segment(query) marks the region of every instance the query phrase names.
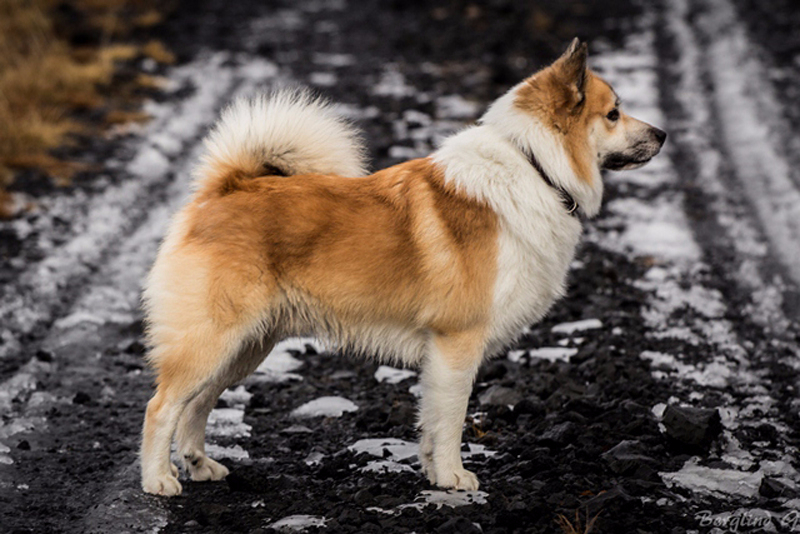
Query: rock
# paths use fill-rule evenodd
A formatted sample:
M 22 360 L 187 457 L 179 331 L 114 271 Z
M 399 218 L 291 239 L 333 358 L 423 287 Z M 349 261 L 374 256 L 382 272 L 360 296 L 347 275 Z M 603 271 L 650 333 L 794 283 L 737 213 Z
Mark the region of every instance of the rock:
M 623 440 L 613 448 L 602 454 L 602 458 L 608 463 L 611 470 L 618 474 L 627 474 L 636 471 L 640 466 L 644 465 L 649 466 L 656 463 L 654 459 L 645 455 L 641 451 L 642 447 L 640 441 L 630 440 Z
M 591 515 L 598 513 L 601 510 L 608 507 L 611 502 L 625 502 L 633 500 L 635 498 L 626 493 L 622 488 L 618 486 L 610 490 L 601 492 L 601 493 L 582 503 L 582 507 Z
M 124 352 L 131 354 L 138 355 L 142 355 L 146 352 L 147 348 L 140 340 L 136 339 L 131 342 L 124 348 Z
M 199 525 L 206 526 L 215 526 L 224 525 L 231 516 L 230 508 L 224 505 L 213 503 L 207 503 L 202 509 L 198 511 L 198 515 L 196 520 Z
M 458 516 L 450 519 L 436 529 L 437 534 L 479 534 L 483 531 L 468 519 L 462 516 Z
M 501 379 L 508 373 L 508 369 L 503 361 L 493 361 L 481 368 L 478 375 L 477 382 L 489 382 Z
M 49 351 L 50 350 L 38 349 L 35 355 L 36 359 L 42 362 L 52 362 L 54 357 L 53 352 Z
M 759 494 L 770 499 L 778 497 L 786 497 L 792 495 L 794 491 L 783 483 L 773 478 L 764 477 L 759 488 Z
M 569 402 L 582 397 L 586 394 L 586 388 L 583 384 L 572 382 L 567 382 L 556 389 L 547 399 L 547 405 L 550 410 L 560 410 Z
M 670 405 L 666 409 L 663 415 L 662 421 L 670 438 L 679 444 L 693 448 L 706 450 L 719 435 L 722 429 L 721 418 L 717 409 L 705 409 L 685 407 Z
M 520 415 L 525 414 L 530 414 L 534 419 L 543 418 L 546 414 L 546 406 L 544 402 L 537 398 L 533 397 L 528 397 L 523 399 L 514 405 L 514 412 Z
M 392 426 L 399 426 L 405 424 L 411 424 L 414 422 L 416 414 L 416 408 L 410 403 L 402 402 L 398 402 L 393 404 L 390 410 L 386 423 Z
M 486 417 L 483 426 L 485 430 L 491 430 L 503 425 L 505 423 L 512 423 L 516 420 L 517 414 L 509 408 L 509 406 L 505 404 L 490 404 L 488 407 Z
M 22 450 L 30 450 L 31 448 L 30 443 L 26 440 L 21 440 L 17 445 L 17 449 Z
M 539 441 L 548 446 L 562 446 L 568 444 L 575 436 L 577 432 L 577 426 L 573 423 L 568 421 L 553 426 L 546 431 L 540 436 Z
M 81 391 L 76 394 L 72 400 L 73 404 L 77 404 L 81 405 L 89 403 L 91 400 L 91 396 L 84 392 Z
M 369 488 L 364 488 L 355 493 L 353 499 L 355 503 L 363 507 L 371 505 L 374 501 L 374 496 Z
M 250 469 L 238 469 L 233 471 L 224 479 L 231 492 L 241 492 L 261 494 L 274 490 L 274 486 L 271 482 L 263 473 Z
M 522 396 L 516 391 L 510 388 L 494 385 L 489 388 L 478 396 L 479 401 L 482 406 L 489 405 L 509 405 L 513 406 L 522 400 Z

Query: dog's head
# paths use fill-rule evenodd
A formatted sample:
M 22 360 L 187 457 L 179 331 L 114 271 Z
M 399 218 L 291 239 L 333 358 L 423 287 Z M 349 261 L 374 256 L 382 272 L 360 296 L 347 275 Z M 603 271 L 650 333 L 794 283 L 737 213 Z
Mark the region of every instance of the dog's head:
M 625 170 L 637 168 L 645 164 L 659 152 L 667 136 L 663 131 L 628 115 L 623 111 L 620 98 L 608 83 L 587 67 L 587 45 L 576 38 L 560 58 L 513 88 L 493 105 L 481 121 L 486 124 L 491 124 L 503 131 L 523 149 L 535 155 L 544 168 L 552 172 L 551 178 L 575 196 L 581 204 L 582 210 L 590 216 L 597 212 L 602 194 L 602 185 L 599 173 L 600 169 Z
M 637 168 L 645 164 L 659 152 L 667 136 L 666 132 L 628 115 L 623 111 L 620 98 L 607 82 L 587 68 L 587 45 L 576 38 L 562 56 L 552 64 L 525 81 L 523 86 L 518 89 L 517 105 L 525 112 L 530 113 L 564 138 L 568 150 L 573 159 L 590 161 L 600 168 L 615 170 L 625 170 Z

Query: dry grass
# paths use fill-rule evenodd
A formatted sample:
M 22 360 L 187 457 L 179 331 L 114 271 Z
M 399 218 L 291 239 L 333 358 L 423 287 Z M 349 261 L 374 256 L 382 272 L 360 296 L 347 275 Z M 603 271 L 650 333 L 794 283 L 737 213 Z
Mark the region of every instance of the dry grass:
M 148 56 L 160 63 L 172 63 L 176 58 L 160 43 L 153 40 L 141 46 L 125 42 L 138 27 L 148 27 L 161 22 L 162 15 L 155 7 L 155 0 L 74 0 L 68 4 L 75 11 L 68 17 L 56 13 L 57 0 L 0 0 L 0 216 L 10 216 L 9 195 L 3 190 L 18 169 L 35 168 L 59 180 L 66 180 L 82 167 L 76 164 L 53 157 L 50 150 L 69 143 L 75 135 L 94 131 L 98 126 L 81 122 L 75 117 L 83 110 L 100 110 L 105 112 L 105 124 L 145 120 L 144 116 L 135 109 L 136 87 L 153 88 L 158 86 L 158 79 L 151 76 L 138 76 L 124 88 L 115 86 L 114 75 L 122 62 Z M 78 47 L 69 45 L 71 34 L 78 31 L 96 36 L 95 45 Z
M 556 522 L 564 534 L 590 534 L 599 515 L 595 515 L 593 518 L 589 519 L 587 510 L 584 524 L 582 524 L 578 509 L 575 513 L 574 523 L 561 513 L 557 517 Z

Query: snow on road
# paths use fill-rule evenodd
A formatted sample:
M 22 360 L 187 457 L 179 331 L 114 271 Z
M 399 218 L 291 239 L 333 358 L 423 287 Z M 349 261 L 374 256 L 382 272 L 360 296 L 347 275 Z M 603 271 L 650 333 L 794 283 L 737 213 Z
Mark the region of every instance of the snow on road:
M 587 230 L 587 237 L 603 248 L 645 259 L 653 265 L 635 285 L 652 295 L 642 315 L 653 339 L 676 339 L 703 348 L 704 361 L 683 362 L 684 354 L 665 354 L 645 350 L 640 356 L 652 362 L 654 376 L 685 383 L 682 394 L 665 402 L 691 406 L 700 403 L 707 393 L 712 391 L 725 400 L 726 421 L 722 441 L 727 443 L 720 459 L 730 468 L 711 468 L 699 465 L 700 457 L 691 457 L 680 471 L 660 473 L 665 482 L 696 491 L 721 495 L 751 497 L 757 494 L 760 481 L 767 473 L 791 487 L 800 482 L 800 475 L 790 466 L 795 450 L 778 445 L 775 450 L 742 450 L 734 431 L 743 426 L 773 425 L 778 433 L 787 430 L 777 414 L 758 362 L 752 362 L 746 344 L 733 330 L 721 292 L 707 285 L 709 271 L 684 209 L 685 200 L 667 150 L 658 164 L 634 172 L 610 174 L 606 180 L 623 188 L 628 195 L 607 204 L 608 214 Z M 611 82 L 624 100 L 627 112 L 646 121 L 668 127 L 659 107 L 658 57 L 655 52 L 655 15 L 648 11 L 642 21 L 642 32 L 631 37 L 623 50 L 606 54 L 596 59 L 595 65 Z M 673 2 L 667 12 L 669 24 L 683 28 L 686 2 Z M 715 70 L 728 68 L 724 75 L 727 80 L 748 75 L 733 65 L 713 61 Z M 718 4 L 720 10 L 709 11 L 709 18 L 732 16 Z M 736 170 L 751 178 L 752 166 L 740 166 Z M 764 412 L 747 412 L 746 407 L 758 404 Z M 697 49 L 686 48 L 681 51 L 692 56 L 699 53 Z M 775 456 L 781 459 L 778 467 L 771 461 Z M 767 195 L 763 192 L 749 191 L 750 195 Z M 767 284 L 759 280 L 755 284 L 764 288 Z M 732 386 L 737 395 L 727 393 Z M 756 275 L 750 272 L 750 284 Z
M 641 312 L 650 340 L 678 340 L 681 351 L 644 350 L 639 356 L 651 365 L 654 378 L 674 384 L 674 395 L 653 407 L 660 419 L 668 404 L 701 405 L 709 398 L 722 399 L 723 436 L 717 466 L 704 465 L 699 457 L 689 458 L 679 471 L 659 473 L 667 485 L 724 498 L 752 498 L 766 477 L 800 488 L 800 476 L 790 463 L 797 453 L 779 440 L 774 445 L 746 448 L 737 437 L 741 430 L 767 424 L 782 436 L 787 430 L 768 387 L 764 364 L 731 322 L 732 311 L 711 275 L 703 242 L 686 211 L 687 198 L 676 170 L 678 154 L 669 143 L 688 149 L 698 161 L 696 183 L 711 199 L 709 207 L 737 250 L 736 281 L 753 292 L 748 307 L 755 322 L 781 333 L 789 323 L 780 306 L 781 281 L 762 275 L 770 250 L 758 227 L 762 224 L 788 271 L 798 277 L 798 193 L 776 132 L 785 131 L 777 104 L 763 78 L 764 69 L 727 0 L 681 0 L 665 3 L 663 12 L 646 11 L 639 30 L 630 35 L 625 48 L 593 55 L 592 63 L 615 87 L 631 114 L 660 126 L 676 126 L 676 119 L 661 112 L 658 38 L 672 41 L 678 53 L 673 66 L 680 71 L 675 98 L 685 111 L 663 154 L 642 170 L 607 176 L 621 194 L 606 206 L 603 217 L 587 227 L 587 239 L 605 250 L 638 259 L 651 267 L 634 284 L 651 296 Z M 111 164 L 110 169 L 137 179 L 121 179 L 93 198 L 81 192 L 51 200 L 33 223 L 24 219 L 10 223 L 20 235 L 37 232 L 45 259 L 24 269 L 18 282 L 8 286 L 0 299 L 0 359 L 20 350 L 19 338 L 52 322 L 41 346 L 52 353 L 69 346 L 87 346 L 86 362 L 32 360 L 0 385 L 0 464 L 14 468 L 10 437 L 23 433 L 46 432 L 45 407 L 64 401 L 53 394 L 37 391 L 37 377 L 56 374 L 72 365 L 90 366 L 105 327 L 129 324 L 136 319 L 141 280 L 151 263 L 171 213 L 184 202 L 202 134 L 226 100 L 287 78 L 272 64 L 249 55 L 209 54 L 171 72 L 174 87 L 194 86 L 197 90 L 179 103 L 148 104 L 154 120 L 132 143 L 132 158 Z M 303 353 L 325 351 L 315 339 L 297 338 L 280 342 L 245 385 L 227 391 L 209 419 L 207 452 L 212 457 L 249 462 L 252 453 L 229 440 L 249 436 L 252 429 L 244 417 L 253 396 L 248 389 L 266 382 L 303 381 Z M 401 158 L 428 154 L 440 138 L 477 115 L 481 106 L 454 94 L 435 98 L 430 113 L 407 109 L 394 124 L 394 139 L 410 146 L 392 146 L 388 155 Z M 84 524 L 99 525 L 140 515 L 139 524 L 156 531 L 167 523 L 164 508 L 138 496 L 137 465 L 123 467 L 105 487 L 101 505 L 89 511 Z M 360 469 L 375 477 L 418 470 L 416 442 L 373 435 L 353 442 L 346 450 L 376 457 Z M 552 326 L 553 345 L 508 352 L 512 364 L 539 358 L 568 364 L 584 340 L 592 341 L 606 326 L 600 317 Z M 484 504 L 489 493 L 422 491 L 415 502 L 373 511 L 396 515 L 408 507 Z M 386 64 L 371 92 L 386 98 L 429 98 L 411 85 L 397 64 Z M 338 417 L 360 408 L 347 398 L 328 395 L 293 405 L 297 417 Z M 729 166 L 756 209 L 758 220 L 751 218 L 721 177 Z M 325 524 L 323 516 L 291 515 L 264 526 L 296 530 Z M 373 379 L 393 388 L 417 373 L 380 365 Z M 354 65 L 352 55 L 316 54 L 311 60 L 322 69 Z M 255 29 L 303 22 L 289 9 L 278 17 L 253 22 Z M 371 118 L 381 113 L 377 108 L 340 105 L 353 118 Z M 334 72 L 311 72 L 310 81 L 322 86 L 338 83 Z M 470 444 L 463 458 L 496 454 L 481 445 Z M 320 466 L 327 456 L 314 451 L 304 459 L 307 466 Z M 688 18 L 694 4 L 710 8 L 691 25 Z M 56 218 L 67 216 L 73 221 L 68 231 L 57 230 Z M 309 434 L 311 429 L 295 423 L 281 432 Z M 720 127 L 725 155 L 711 139 Z M 708 48 L 701 44 L 711 34 L 721 36 Z M 72 298 L 63 301 L 65 289 L 76 289 Z M 408 389 L 419 396 L 419 384 Z
M 127 325 L 137 319 L 142 280 L 152 262 L 170 217 L 190 193 L 191 172 L 201 149 L 199 141 L 224 104 L 238 95 L 246 95 L 273 84 L 280 77 L 276 66 L 264 60 L 221 53 L 200 54 L 196 60 L 173 70 L 169 78 L 173 87 L 194 87 L 194 93 L 179 102 L 151 103 L 145 107 L 155 119 L 132 140 L 135 150 L 129 162 L 112 162 L 111 169 L 125 176 L 95 197 L 87 198 L 79 190 L 70 196 L 54 198 L 37 222 L 36 232 L 40 232 L 45 259 L 25 269 L 16 284 L 7 286 L 0 300 L 0 358 L 19 350 L 18 340 L 38 326 L 58 318 L 40 346 L 50 354 L 71 346 L 81 346 L 88 352 L 101 341 L 104 329 L 114 324 Z M 80 362 L 42 363 L 36 357 L 0 386 L 0 413 L 4 421 L 0 427 L 0 443 L 16 434 L 46 431 L 46 418 L 30 416 L 44 409 L 34 394 L 37 376 L 67 370 Z M 87 526 L 143 511 L 138 521 L 156 528 L 166 523 L 163 510 L 139 499 L 116 502 L 114 495 L 123 479 L 125 490 L 137 488 L 138 468 L 134 465 L 124 467 L 107 487 L 104 505 L 92 510 L 85 519 Z M 209 424 L 209 454 L 217 458 L 248 458 L 248 452 L 238 446 L 228 447 L 215 444 L 215 439 L 249 435 L 250 427 L 242 421 L 248 399 L 246 390 L 239 390 L 233 407 L 213 410 Z M 290 341 L 261 370 L 261 376 L 271 373 L 270 380 L 293 378 L 290 370 L 297 368 L 288 350 L 297 344 Z M 65 243 L 55 246 L 45 240 L 54 234 L 51 227 L 59 217 L 71 221 L 70 233 L 60 239 Z M 0 464 L 14 462 L 5 444 L 0 452 Z M 64 310 L 64 295 L 77 290 L 77 296 Z M 91 273 L 93 279 L 83 291 L 82 279 Z M 59 402 L 54 396 L 46 404 Z M 4 224 L 26 224 L 18 221 Z
M 730 236 L 729 243 L 735 249 L 739 264 L 734 267 L 737 281 L 754 296 L 748 310 L 754 320 L 780 334 L 787 329 L 788 322 L 782 310 L 784 285 L 779 274 L 771 272 L 768 278 L 763 274 L 771 259 L 768 241 L 772 240 L 775 254 L 780 254 L 785 259 L 797 255 L 799 232 L 791 230 L 796 221 L 782 221 L 785 208 L 770 214 L 770 204 L 782 205 L 784 191 L 792 198 L 794 194 L 785 172 L 786 154 L 777 153 L 770 144 L 777 136 L 790 131 L 777 112 L 777 103 L 766 81 L 765 68 L 754 55 L 759 47 L 749 40 L 737 21 L 729 0 L 720 0 L 695 11 L 695 5 L 687 0 L 664 3 L 663 26 L 667 43 L 673 47 L 677 57 L 670 68 L 672 95 L 679 107 L 673 112 L 680 137 L 674 140 L 684 146 L 680 153 L 692 160 L 693 182 L 705 192 L 709 201 L 707 211 L 714 214 L 717 224 Z M 741 153 L 749 154 L 755 147 L 765 150 L 763 154 L 754 155 L 754 162 L 743 161 Z M 725 100 L 709 91 L 709 70 L 713 70 L 711 88 L 723 91 L 731 100 Z M 758 219 L 751 216 L 749 202 L 758 202 Z M 777 180 L 780 184 L 779 191 L 768 191 L 769 183 Z M 799 262 L 784 266 L 796 275 Z M 745 86 L 758 85 L 753 91 L 743 92 Z M 753 106 L 765 109 L 753 116 Z M 768 233 L 766 239 L 759 229 L 762 224 Z M 708 40 L 716 44 L 711 49 L 705 45 Z M 732 58 L 716 57 L 727 52 Z M 715 111 L 718 107 L 722 113 L 718 119 Z M 695 19 L 694 12 L 705 13 Z M 750 137 L 746 141 L 741 139 L 742 134 Z M 727 178 L 731 175 L 736 179 L 733 183 Z
M 299 418 L 310 417 L 339 417 L 348 412 L 353 412 L 359 410 L 358 405 L 346 398 L 335 396 L 325 396 L 306 402 L 292 411 L 292 415 Z
M 223 54 L 216 54 L 175 69 L 171 77 L 174 87 L 183 87 L 190 84 L 197 88 L 195 93 L 179 104 L 167 103 L 148 106 L 147 110 L 154 118 L 141 138 L 153 138 L 155 144 L 145 142 L 139 144 L 130 163 L 110 162 L 108 171 L 131 176 L 109 186 L 98 196 L 88 197 L 81 189 L 68 196 L 57 196 L 46 202 L 27 234 L 35 231 L 40 237 L 39 247 L 45 255 L 42 261 L 26 267 L 15 284 L 9 284 L 3 292 L 0 302 L 0 334 L 4 342 L 0 346 L 0 358 L 19 350 L 18 339 L 52 316 L 70 283 L 90 273 L 111 247 L 119 242 L 119 238 L 133 228 L 152 206 L 146 199 L 153 194 L 152 188 L 160 188 L 171 168 L 170 160 L 193 146 L 203 127 L 213 120 L 222 99 L 231 89 L 235 81 L 235 71 L 221 67 L 228 58 Z M 59 221 L 70 221 L 69 235 L 64 236 L 58 231 Z M 27 219 L 20 219 L 3 225 L 30 225 Z M 157 145 L 159 139 L 169 139 L 169 144 Z M 65 242 L 56 246 L 55 239 Z

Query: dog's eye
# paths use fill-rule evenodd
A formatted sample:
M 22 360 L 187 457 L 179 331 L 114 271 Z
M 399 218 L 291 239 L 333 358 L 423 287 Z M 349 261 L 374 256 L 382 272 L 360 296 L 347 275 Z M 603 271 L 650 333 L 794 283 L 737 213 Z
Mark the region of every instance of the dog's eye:
M 619 110 L 615 108 L 616 109 L 612 109 L 607 115 L 606 118 L 611 121 L 613 122 L 618 120 L 620 116 L 620 114 Z

